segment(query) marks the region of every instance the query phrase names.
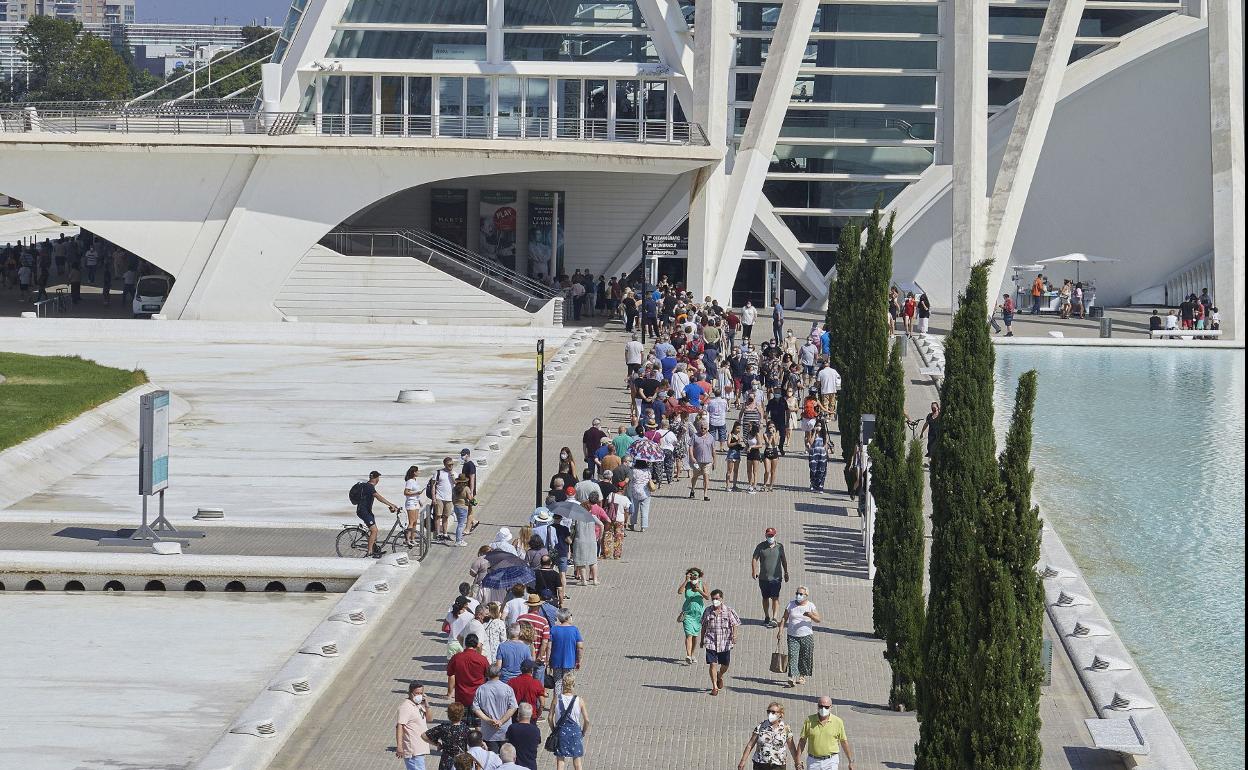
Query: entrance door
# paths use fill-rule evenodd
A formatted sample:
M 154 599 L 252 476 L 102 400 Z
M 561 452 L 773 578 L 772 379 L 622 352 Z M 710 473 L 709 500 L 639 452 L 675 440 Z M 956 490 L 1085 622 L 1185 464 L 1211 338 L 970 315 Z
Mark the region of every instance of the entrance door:
M 765 306 L 766 288 L 766 261 L 759 259 L 744 258 L 741 262 L 734 284 L 731 303 L 737 307 L 743 306 L 746 300 L 751 301 L 756 308 Z
M 608 100 L 610 96 L 608 91 L 609 81 L 605 80 L 586 80 L 584 96 L 585 101 L 584 108 L 585 127 L 583 136 L 587 139 L 608 139 Z

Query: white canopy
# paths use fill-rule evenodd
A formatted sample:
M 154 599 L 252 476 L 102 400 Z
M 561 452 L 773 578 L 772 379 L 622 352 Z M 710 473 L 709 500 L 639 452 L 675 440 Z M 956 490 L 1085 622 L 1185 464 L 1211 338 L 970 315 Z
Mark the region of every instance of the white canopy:
M 1073 253 L 1062 256 L 1040 260 L 1038 262 L 1039 264 L 1060 263 L 1101 263 L 1118 262 L 1120 259 L 1088 255 L 1083 253 Z

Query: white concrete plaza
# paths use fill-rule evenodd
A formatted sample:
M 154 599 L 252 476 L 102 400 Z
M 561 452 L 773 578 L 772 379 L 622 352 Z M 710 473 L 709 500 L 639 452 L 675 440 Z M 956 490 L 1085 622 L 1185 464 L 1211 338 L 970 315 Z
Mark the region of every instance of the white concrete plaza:
M 122 593 L 46 594 L 7 592 L 0 595 L 0 657 L 6 661 L 0 679 L 0 767 L 42 770 L 88 767 L 139 768 L 180 768 L 189 766 L 209 748 L 242 707 L 251 700 L 340 596 L 329 594 Z
M 415 462 L 426 479 L 443 457 L 475 445 L 517 398 L 535 386 L 534 339 L 544 332 L 549 354 L 569 335 L 565 330 L 490 330 L 480 333 L 449 327 L 392 327 L 273 324 L 240 326 L 235 342 L 216 325 L 205 326 L 213 341 L 197 341 L 193 326 L 142 321 L 30 323 L 31 334 L 23 340 L 20 326 L 11 326 L 2 347 L 13 352 L 52 355 L 80 355 L 106 365 L 147 370 L 150 380 L 189 402 L 191 410 L 171 427 L 170 485 L 166 499 L 168 516 L 184 526 L 201 505 L 225 508 L 225 523 L 331 527 L 356 521 L 346 494 L 352 483 L 376 469 L 383 474 L 381 494 L 400 503 L 404 471 Z M 138 522 L 137 449 L 133 444 L 1 512 L 2 521 L 57 521 L 125 525 Z M 399 389 L 431 389 L 436 403 L 395 403 Z M 377 507 L 379 523 L 388 521 L 382 506 Z

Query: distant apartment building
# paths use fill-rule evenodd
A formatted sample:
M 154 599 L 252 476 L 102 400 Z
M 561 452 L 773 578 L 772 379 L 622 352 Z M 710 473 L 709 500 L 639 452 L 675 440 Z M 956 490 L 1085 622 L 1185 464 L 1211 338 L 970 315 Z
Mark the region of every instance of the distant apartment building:
M 43 15 L 66 19 L 76 19 L 86 24 L 102 24 L 106 25 L 132 23 L 135 18 L 135 0 L 0 0 L 0 22 L 23 22 L 36 15 Z

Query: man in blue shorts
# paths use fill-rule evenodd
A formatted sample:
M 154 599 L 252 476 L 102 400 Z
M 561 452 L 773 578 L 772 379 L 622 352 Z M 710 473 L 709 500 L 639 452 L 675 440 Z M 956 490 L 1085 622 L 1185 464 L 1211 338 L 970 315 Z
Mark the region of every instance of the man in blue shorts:
M 736 641 L 736 630 L 740 623 L 738 614 L 724 602 L 722 590 L 716 589 L 710 593 L 711 603 L 703 612 L 702 623 L 701 644 L 706 652 L 706 660 L 711 681 L 711 695 L 717 695 L 724 686 L 724 677 L 729 668 L 731 660 L 731 651 Z
M 367 482 L 358 483 L 353 490 L 353 496 L 356 500 L 356 515 L 369 529 L 369 536 L 366 555 L 378 558 L 383 554 L 382 550 L 376 547 L 377 531 L 372 506 L 374 498 L 380 501 L 388 507 L 391 513 L 397 513 L 399 508 L 378 493 L 376 487 L 382 477 L 378 471 L 371 471 Z

